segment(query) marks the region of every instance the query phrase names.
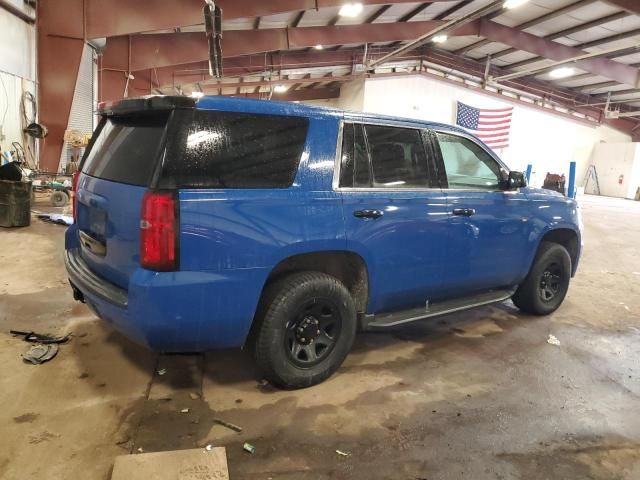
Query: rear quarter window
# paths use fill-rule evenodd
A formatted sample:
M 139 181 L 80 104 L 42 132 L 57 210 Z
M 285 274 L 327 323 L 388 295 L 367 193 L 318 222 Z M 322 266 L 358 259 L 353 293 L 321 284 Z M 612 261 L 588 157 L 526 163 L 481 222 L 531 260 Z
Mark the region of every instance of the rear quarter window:
M 304 149 L 309 123 L 308 118 L 199 110 L 185 112 L 179 128 L 168 144 L 163 174 L 160 182 L 162 188 L 286 188 L 292 184 Z
M 120 183 L 142 186 L 148 186 L 153 176 L 169 114 L 164 112 L 151 115 L 124 117 L 107 117 L 103 119 L 94 134 L 92 145 L 82 162 L 81 171 L 86 174 L 95 177 Z

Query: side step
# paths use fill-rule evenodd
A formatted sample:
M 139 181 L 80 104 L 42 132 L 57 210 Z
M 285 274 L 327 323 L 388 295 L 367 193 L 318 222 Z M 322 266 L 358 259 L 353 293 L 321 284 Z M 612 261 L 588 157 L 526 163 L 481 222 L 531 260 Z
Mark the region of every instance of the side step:
M 515 290 L 509 289 L 495 290 L 467 297 L 439 302 L 425 307 L 388 313 L 384 313 L 373 315 L 367 315 L 362 318 L 362 325 L 364 330 L 372 330 L 388 328 L 412 322 L 489 304 L 500 302 L 509 299 L 513 294 Z

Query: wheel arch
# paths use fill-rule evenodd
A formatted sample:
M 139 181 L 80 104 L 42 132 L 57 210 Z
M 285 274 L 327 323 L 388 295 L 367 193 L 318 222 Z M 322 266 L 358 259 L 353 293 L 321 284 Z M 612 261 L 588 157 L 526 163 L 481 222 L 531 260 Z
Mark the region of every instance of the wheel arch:
M 364 258 L 357 253 L 347 250 L 331 250 L 323 251 L 308 252 L 291 255 L 279 261 L 270 272 L 263 286 L 261 299 L 268 285 L 288 274 L 301 271 L 315 271 L 325 273 L 334 277 L 341 281 L 352 295 L 358 313 L 366 311 L 369 295 L 369 271 Z
M 543 242 L 550 242 L 559 244 L 566 248 L 571 258 L 572 272 L 573 277 L 575 274 L 580 254 L 580 238 L 578 232 L 571 228 L 563 227 L 549 229 L 540 238 L 536 252 L 538 251 Z

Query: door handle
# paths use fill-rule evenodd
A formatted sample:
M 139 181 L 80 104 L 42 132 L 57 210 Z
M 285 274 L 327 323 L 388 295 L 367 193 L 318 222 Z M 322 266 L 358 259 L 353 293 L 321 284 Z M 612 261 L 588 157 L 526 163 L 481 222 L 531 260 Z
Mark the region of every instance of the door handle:
M 467 216 L 467 217 L 471 216 L 475 214 L 475 209 L 469 208 L 458 208 L 453 210 L 453 215 L 462 216 Z
M 358 218 L 372 218 L 376 219 L 382 216 L 383 216 L 384 212 L 381 210 L 372 210 L 369 209 L 365 210 L 358 210 L 353 212 L 353 215 Z

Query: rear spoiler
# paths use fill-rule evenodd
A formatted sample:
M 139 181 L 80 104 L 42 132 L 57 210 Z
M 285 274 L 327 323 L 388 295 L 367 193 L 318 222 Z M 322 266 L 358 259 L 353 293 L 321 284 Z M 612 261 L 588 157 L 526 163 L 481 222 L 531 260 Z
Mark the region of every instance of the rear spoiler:
M 150 111 L 164 111 L 176 109 L 195 108 L 196 100 L 193 98 L 185 96 L 168 96 L 155 95 L 141 97 L 124 99 L 116 102 L 99 102 L 97 114 L 105 116 L 112 116 L 127 115 L 147 113 Z

